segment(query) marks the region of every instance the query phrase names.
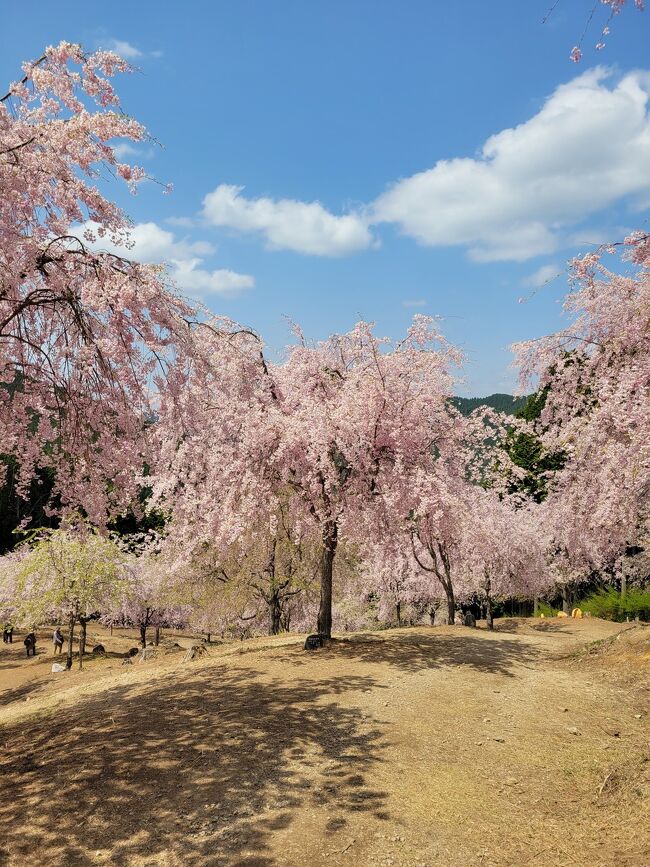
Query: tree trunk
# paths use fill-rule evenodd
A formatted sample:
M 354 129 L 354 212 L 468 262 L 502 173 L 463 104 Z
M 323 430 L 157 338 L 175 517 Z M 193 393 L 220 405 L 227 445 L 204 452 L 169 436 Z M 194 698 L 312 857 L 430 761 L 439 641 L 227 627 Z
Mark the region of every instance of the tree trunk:
M 430 626 L 434 627 L 435 623 L 436 610 L 434 606 L 429 607 L 429 612 Z
M 85 651 L 87 628 L 87 619 L 85 618 L 81 618 L 80 625 L 79 653 L 79 669 L 82 670 L 83 666 L 83 658 Z
M 277 593 L 272 593 L 269 602 L 269 635 L 278 635 L 281 630 L 281 606 L 279 597 Z
M 110 628 L 110 635 L 112 638 L 113 632 L 113 626 L 111 623 Z
M 447 621 L 448 625 L 454 625 L 455 621 L 455 598 L 452 583 L 446 583 L 444 587 L 446 595 L 448 611 Z
M 538 616 L 539 604 L 539 598 L 536 594 L 534 597 L 533 606 L 534 604 L 533 612 L 533 616 L 536 617 Z
M 157 626 L 155 629 L 155 635 L 154 642 L 155 646 L 159 646 L 160 634 L 160 627 Z
M 561 589 L 562 601 L 562 608 L 563 612 L 567 614 L 571 614 L 571 608 L 568 589 L 566 585 L 562 585 Z
M 146 646 L 146 632 L 147 628 L 146 624 L 140 624 L 140 642 L 142 647 L 145 648 Z
M 396 611 L 397 623 L 398 627 L 401 626 L 401 602 L 397 600 L 396 607 Z
M 491 581 L 487 573 L 486 574 L 485 581 L 483 587 L 485 594 L 486 616 L 486 622 L 488 630 L 493 630 L 494 626 L 493 611 L 491 593 Z
M 493 615 L 492 600 L 489 591 L 486 595 L 486 622 L 488 630 L 494 630 L 494 622 Z
M 69 619 L 69 632 L 67 646 L 66 669 L 70 670 L 72 666 L 73 646 L 73 635 L 77 612 L 76 604 L 75 607 L 71 609 Z
M 322 540 L 321 571 L 320 604 L 317 623 L 317 632 L 327 638 L 330 638 L 332 629 L 332 589 L 333 567 L 337 544 L 338 528 L 336 521 L 330 520 L 325 523 Z
M 621 597 L 625 597 L 627 590 L 627 584 L 626 563 L 625 554 L 622 559 L 621 570 Z

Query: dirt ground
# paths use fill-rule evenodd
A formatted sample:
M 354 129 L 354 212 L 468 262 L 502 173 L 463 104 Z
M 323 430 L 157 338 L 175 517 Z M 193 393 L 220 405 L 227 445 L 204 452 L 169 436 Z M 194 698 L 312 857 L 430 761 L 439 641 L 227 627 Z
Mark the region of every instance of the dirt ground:
M 186 646 L 191 639 L 168 634 L 153 660 L 126 665 L 116 656 L 89 662 L 84 671 L 52 675 L 51 645 L 42 639 L 39 657 L 26 661 L 21 635 L 0 650 L 0 865 L 118 865 L 182 867 L 288 867 L 299 865 L 540 867 L 544 865 L 596 867 L 639 867 L 650 863 L 648 696 L 650 665 L 650 628 L 598 620 L 500 620 L 497 632 L 459 627 L 415 628 L 342 636 L 323 651 L 303 652 L 301 636 L 286 636 L 211 647 L 209 657 L 187 663 L 173 641 Z M 90 636 L 117 654 L 136 644 L 133 636 L 90 629 Z

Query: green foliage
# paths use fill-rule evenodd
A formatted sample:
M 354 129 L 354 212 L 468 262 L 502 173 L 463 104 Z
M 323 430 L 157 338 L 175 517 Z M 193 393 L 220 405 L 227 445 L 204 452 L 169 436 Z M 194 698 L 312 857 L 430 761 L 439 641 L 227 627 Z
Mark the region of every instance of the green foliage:
M 25 498 L 17 493 L 16 480 L 19 468 L 14 458 L 0 455 L 0 460 L 6 467 L 6 483 L 0 487 L 0 555 L 11 550 L 26 537 L 21 528 L 26 527 L 28 531 L 38 527 L 58 527 L 58 517 L 46 514 L 45 509 L 50 502 L 55 477 L 50 469 L 40 469 L 37 478 L 32 480 Z
M 552 607 L 552 606 L 544 602 L 540 601 L 538 603 L 538 612 L 537 616 L 539 617 L 543 614 L 545 618 L 549 618 L 557 616 L 559 610 Z
M 585 612 L 589 612 L 594 616 L 609 620 L 620 622 L 630 619 L 634 619 L 638 616 L 640 620 L 646 621 L 650 619 L 650 591 L 639 588 L 630 588 L 625 594 L 621 594 L 612 587 L 606 587 L 594 593 L 579 603 L 579 607 Z
M 513 415 L 522 409 L 527 401 L 527 397 L 522 397 L 516 398 L 512 395 L 500 393 L 496 393 L 483 398 L 475 397 L 471 398 L 457 397 L 452 398 L 451 401 L 464 416 L 468 416 L 476 409 L 481 406 L 488 406 L 502 413 Z
M 117 599 L 123 585 L 123 573 L 124 555 L 111 539 L 101 536 L 87 526 L 73 529 L 61 528 L 43 533 L 30 543 L 25 543 L 19 551 L 12 570 L 14 597 L 18 620 L 32 626 L 51 616 L 64 614 L 69 610 L 75 610 L 78 614 L 99 607 L 108 599 Z
M 510 484 L 510 493 L 524 493 L 536 502 L 542 502 L 548 494 L 548 476 L 564 466 L 565 457 L 562 452 L 551 453 L 545 450 L 539 438 L 531 433 L 513 431 L 508 435 L 506 446 L 509 456 L 513 463 L 525 471 L 524 477 L 520 479 L 513 479 Z M 521 409 L 517 412 L 517 416 L 528 422 L 532 422 L 539 418 L 546 402 L 548 391 L 546 388 L 529 396 Z
M 526 397 L 522 406 L 515 413 L 518 418 L 522 418 L 526 421 L 531 422 L 539 418 L 547 400 L 548 392 L 548 386 L 543 389 Z

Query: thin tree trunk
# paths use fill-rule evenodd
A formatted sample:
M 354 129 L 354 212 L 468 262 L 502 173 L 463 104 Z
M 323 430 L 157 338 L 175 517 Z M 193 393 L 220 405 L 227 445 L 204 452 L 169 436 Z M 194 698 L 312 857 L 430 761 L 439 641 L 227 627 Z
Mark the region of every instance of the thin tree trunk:
M 146 647 L 146 632 L 147 628 L 146 624 L 140 624 L 140 642 L 143 649 Z
M 337 545 L 338 527 L 336 521 L 328 520 L 323 530 L 321 564 L 320 604 L 317 623 L 317 632 L 327 638 L 331 638 L 332 624 L 332 592 L 333 566 Z
M 87 619 L 83 616 L 80 620 L 80 628 L 79 651 L 79 669 L 82 670 L 83 666 L 83 658 L 85 651 L 87 628 Z
M 483 587 L 485 594 L 486 616 L 486 622 L 488 630 L 494 630 L 494 623 L 491 590 L 491 580 L 486 570 L 485 577 L 485 581 Z
M 113 632 L 113 626 L 111 623 L 110 628 L 110 635 L 112 638 Z
M 401 601 L 397 601 L 396 606 L 396 611 L 397 621 L 398 627 L 401 626 Z
M 154 642 L 155 646 L 159 646 L 160 634 L 160 627 L 157 626 L 155 629 L 155 635 Z
M 436 608 L 430 605 L 429 612 L 430 626 L 434 626 L 435 624 Z
M 627 589 L 626 559 L 624 554 L 622 561 L 621 570 L 621 596 L 622 598 L 626 595 Z
M 73 646 L 73 635 L 77 612 L 77 605 L 70 610 L 69 623 L 69 630 L 67 646 L 66 669 L 70 670 L 72 666 Z
M 538 616 L 539 604 L 539 598 L 536 594 L 534 597 L 533 603 L 534 607 L 533 612 L 533 616 L 536 617 Z

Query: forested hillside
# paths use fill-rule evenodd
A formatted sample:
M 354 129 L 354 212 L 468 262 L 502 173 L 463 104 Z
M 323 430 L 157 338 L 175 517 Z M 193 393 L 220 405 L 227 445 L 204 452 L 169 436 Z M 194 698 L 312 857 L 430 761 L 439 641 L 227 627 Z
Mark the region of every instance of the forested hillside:
M 454 397 L 453 402 L 464 416 L 468 416 L 471 412 L 480 406 L 485 405 L 489 406 L 500 412 L 513 414 L 522 409 L 526 402 L 528 396 L 524 396 L 515 398 L 512 394 L 495 393 L 483 398 L 477 397 L 468 398 L 460 397 Z

